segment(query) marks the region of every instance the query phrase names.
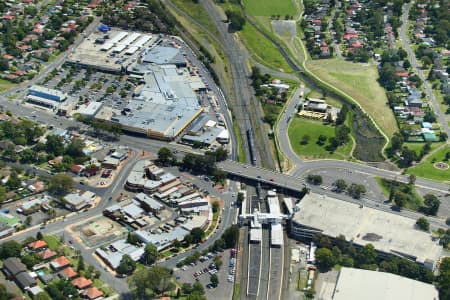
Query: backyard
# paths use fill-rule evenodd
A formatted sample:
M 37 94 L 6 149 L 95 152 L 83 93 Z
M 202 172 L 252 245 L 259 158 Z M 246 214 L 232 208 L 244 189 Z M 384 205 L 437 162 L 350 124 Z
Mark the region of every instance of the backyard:
M 305 159 L 322 159 L 326 158 L 341 159 L 350 159 L 350 154 L 353 144 L 352 140 L 348 143 L 342 146 L 339 146 L 333 153 L 325 149 L 325 148 L 328 143 L 324 143 L 322 146 L 317 143 L 319 136 L 323 135 L 328 139 L 335 136 L 335 127 L 329 125 L 325 125 L 320 121 L 312 120 L 296 117 L 291 122 L 288 130 L 288 134 L 292 148 L 296 154 Z M 302 140 L 305 135 L 309 135 L 309 139 L 307 143 L 302 143 Z

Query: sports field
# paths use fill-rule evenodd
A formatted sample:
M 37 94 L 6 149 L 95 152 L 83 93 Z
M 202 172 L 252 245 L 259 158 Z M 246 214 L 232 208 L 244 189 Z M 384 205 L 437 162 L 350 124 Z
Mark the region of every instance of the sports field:
M 293 0 L 280 0 L 276 1 L 270 0 L 244 0 L 243 3 L 247 13 L 253 16 L 265 16 L 280 15 L 282 19 L 286 15 L 297 15 L 296 7 Z
M 407 172 L 409 174 L 413 174 L 419 177 L 422 177 L 438 181 L 450 182 L 450 169 L 439 169 L 434 166 L 437 163 L 442 162 L 450 166 L 450 161 L 445 161 L 446 152 L 450 152 L 450 146 L 447 145 L 428 157 L 427 159 L 420 163 L 416 166 L 408 169 Z
M 372 116 L 375 121 L 390 138 L 398 129 L 396 121 L 392 111 L 387 104 L 387 98 L 384 90 L 377 81 L 378 75 L 377 69 L 375 65 L 364 64 L 360 64 L 333 59 L 323 59 L 319 60 L 308 60 L 307 65 L 309 70 L 328 83 L 335 86 L 351 96 L 362 106 L 364 110 Z
M 351 140 L 348 144 L 338 147 L 334 153 L 331 153 L 325 149 L 327 142 L 322 147 L 316 143 L 320 135 L 324 135 L 328 138 L 335 136 L 335 128 L 330 125 L 324 125 L 321 121 L 305 119 L 306 118 L 294 117 L 289 125 L 288 134 L 292 149 L 300 157 L 304 159 L 322 159 L 326 158 L 343 159 L 349 159 L 353 143 Z M 309 141 L 305 146 L 300 143 L 304 135 L 309 135 Z

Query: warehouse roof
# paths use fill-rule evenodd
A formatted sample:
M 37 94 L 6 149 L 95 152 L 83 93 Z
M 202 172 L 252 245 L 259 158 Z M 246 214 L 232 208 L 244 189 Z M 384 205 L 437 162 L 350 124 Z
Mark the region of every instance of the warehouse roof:
M 316 229 L 329 236 L 336 237 L 342 234 L 348 240 L 360 245 L 372 244 L 377 250 L 398 255 L 415 257 L 417 262 L 422 263 L 426 261 L 436 262 L 441 254 L 442 247 L 437 242 L 433 241 L 429 233 L 416 229 L 415 224 L 415 220 L 395 214 L 343 201 L 323 195 L 312 193 L 308 193 L 301 201 L 298 206 L 300 210 L 293 216 L 293 222 Z
M 178 48 L 171 47 L 165 46 L 157 46 L 150 49 L 145 55 L 143 61 L 148 63 L 165 64 L 185 64 L 186 60 Z
M 366 270 L 342 267 L 339 274 L 336 285 L 331 295 L 330 290 L 319 295 L 319 299 L 346 300 L 357 300 L 361 299 L 370 300 L 392 300 L 396 299 L 411 300 L 438 300 L 438 291 L 433 285 L 414 280 L 389 273 Z

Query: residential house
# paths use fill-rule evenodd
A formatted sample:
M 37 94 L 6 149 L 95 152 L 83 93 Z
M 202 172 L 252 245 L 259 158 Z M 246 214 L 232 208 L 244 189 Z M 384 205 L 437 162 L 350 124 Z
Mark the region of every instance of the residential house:
M 48 249 L 45 250 L 40 253 L 40 257 L 41 255 L 42 260 L 46 261 L 56 256 L 58 254 L 55 251 Z
M 61 256 L 51 261 L 50 264 L 51 268 L 55 270 L 56 271 L 61 270 L 66 267 L 71 265 L 70 261 L 64 256 Z
M 39 240 L 32 242 L 28 244 L 28 248 L 34 251 L 38 251 L 43 250 L 48 246 L 46 242 L 42 240 Z
M 68 267 L 58 272 L 58 276 L 61 278 L 68 279 L 72 279 L 78 276 L 78 274 L 72 267 Z
M 103 292 L 98 289 L 95 287 L 90 287 L 81 292 L 81 295 L 82 297 L 90 300 L 94 300 L 98 299 L 103 296 Z
M 91 280 L 85 278 L 85 277 L 82 276 L 77 278 L 71 281 L 72 285 L 76 287 L 76 288 L 80 290 L 83 289 L 90 287 L 93 283 Z
M 22 272 L 26 272 L 27 271 L 26 267 L 18 258 L 14 257 L 10 257 L 10 258 L 5 259 L 3 263 L 3 270 L 7 278 L 14 279 L 16 275 L 17 275 Z

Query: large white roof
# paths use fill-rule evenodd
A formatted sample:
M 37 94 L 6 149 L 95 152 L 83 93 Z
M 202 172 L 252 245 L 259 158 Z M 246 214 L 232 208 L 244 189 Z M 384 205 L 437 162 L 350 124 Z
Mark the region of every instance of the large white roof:
M 418 263 L 424 263 L 426 260 L 436 262 L 441 254 L 442 248 L 436 241 L 433 241 L 429 233 L 419 230 L 415 226 L 415 220 L 395 214 L 351 203 L 326 196 L 313 193 L 308 193 L 301 201 L 298 206 L 299 210 L 293 217 L 293 222 L 319 230 L 324 234 L 332 237 L 336 237 L 342 234 L 347 240 L 359 245 L 372 244 L 377 250 L 389 253 L 415 257 Z
M 336 285 L 334 290 L 328 289 L 318 294 L 318 299 L 325 300 L 359 300 L 361 299 L 368 300 L 439 300 L 438 291 L 433 285 L 414 280 L 389 273 L 366 270 L 343 267 L 340 271 Z

